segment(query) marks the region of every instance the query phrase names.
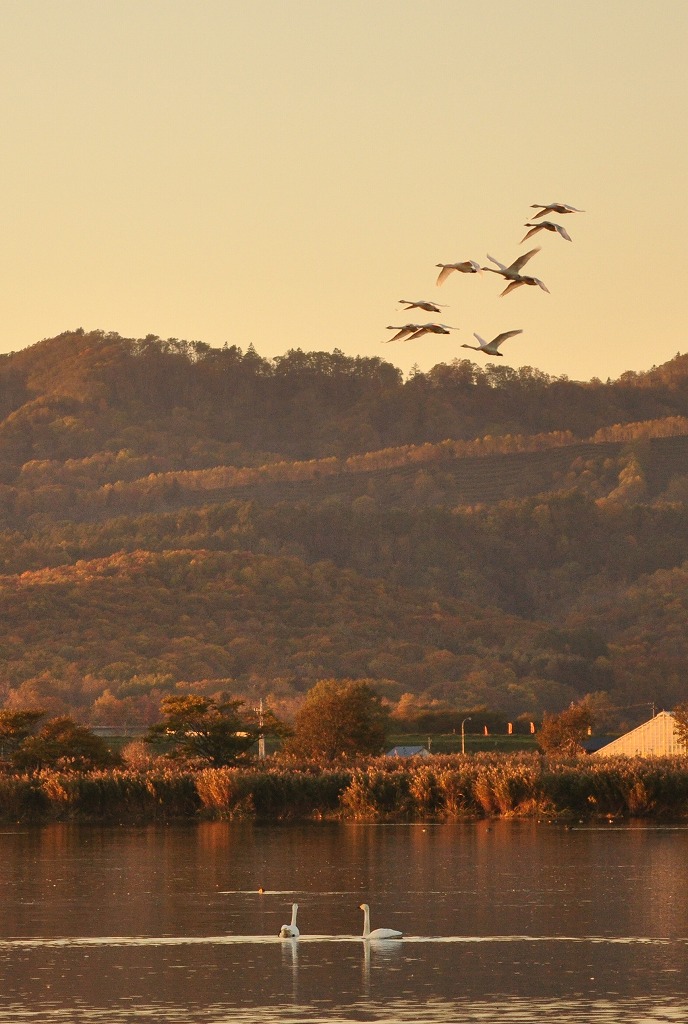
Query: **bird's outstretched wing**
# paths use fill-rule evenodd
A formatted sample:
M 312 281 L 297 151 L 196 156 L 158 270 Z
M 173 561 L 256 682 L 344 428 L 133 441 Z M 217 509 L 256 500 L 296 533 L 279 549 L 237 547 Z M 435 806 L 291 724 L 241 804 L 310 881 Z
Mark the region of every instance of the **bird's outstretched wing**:
M 522 280 L 516 280 L 510 282 L 506 287 L 500 294 L 500 298 L 505 296 L 512 291 L 526 283 Z
M 506 271 L 508 269 L 507 266 L 496 259 L 489 254 L 487 254 L 487 259 L 496 264 L 502 271 Z M 485 269 L 490 269 L 489 267 Z
M 437 278 L 436 284 L 437 286 L 441 285 L 452 272 L 455 268 L 447 265 L 442 268 Z
M 420 325 L 414 324 L 408 324 L 398 329 L 398 333 L 392 337 L 384 340 L 384 343 L 388 343 L 397 340 L 404 340 L 407 338 L 419 329 Z M 394 327 L 388 327 L 387 329 L 393 330 L 397 329 Z
M 523 329 L 517 329 L 499 333 L 490 343 L 491 347 L 497 349 L 504 342 L 508 339 L 521 333 L 523 333 Z
M 536 247 L 518 258 L 507 268 L 510 272 L 514 272 L 518 273 L 532 257 L 540 251 L 540 247 Z
M 521 244 L 533 235 L 542 229 L 543 225 L 536 225 L 532 226 L 527 224 L 523 226 L 532 227 L 521 240 Z

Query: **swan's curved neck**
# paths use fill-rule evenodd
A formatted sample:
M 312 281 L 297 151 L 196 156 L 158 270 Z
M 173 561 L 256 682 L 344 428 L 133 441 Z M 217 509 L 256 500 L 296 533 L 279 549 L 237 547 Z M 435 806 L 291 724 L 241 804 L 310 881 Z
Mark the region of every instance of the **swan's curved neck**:
M 370 916 L 369 907 L 365 904 L 363 908 L 364 914 L 364 918 L 363 937 L 368 937 L 370 934 Z
M 298 906 L 298 904 L 292 904 L 292 908 L 291 927 L 293 927 L 296 925 L 296 921 Z

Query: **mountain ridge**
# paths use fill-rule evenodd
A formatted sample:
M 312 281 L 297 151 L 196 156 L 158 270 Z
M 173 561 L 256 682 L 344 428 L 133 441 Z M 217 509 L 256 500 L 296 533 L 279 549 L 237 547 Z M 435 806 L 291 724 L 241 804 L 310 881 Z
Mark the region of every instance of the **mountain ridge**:
M 10 706 L 42 702 L 52 710 L 103 723 L 154 720 L 161 695 L 182 687 L 211 695 L 227 688 L 253 701 L 264 695 L 291 714 L 308 686 L 324 675 L 370 678 L 389 701 L 470 710 L 478 706 L 532 718 L 596 691 L 619 709 L 643 702 L 669 705 L 685 696 L 684 675 L 688 653 L 675 637 L 688 607 L 685 593 L 688 426 L 688 355 L 613 382 L 574 382 L 533 371 L 458 360 L 404 380 L 396 368 L 380 359 L 295 350 L 270 360 L 227 346 L 76 331 L 0 358 L 0 594 L 7 613 L 1 637 L 0 699 Z

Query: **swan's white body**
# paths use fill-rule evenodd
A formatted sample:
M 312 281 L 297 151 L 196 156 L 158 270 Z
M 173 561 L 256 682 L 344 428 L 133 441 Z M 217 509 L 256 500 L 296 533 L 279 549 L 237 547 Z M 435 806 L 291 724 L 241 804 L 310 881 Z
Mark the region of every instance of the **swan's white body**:
M 298 908 L 298 903 L 292 903 L 292 915 L 290 925 L 282 925 L 279 933 L 279 937 L 285 939 L 298 938 L 300 935 L 300 931 L 296 924 L 296 920 Z
M 472 260 L 445 264 L 439 263 L 435 266 L 441 268 L 436 283 L 439 287 L 453 271 L 470 274 L 479 273 L 482 269 L 478 263 Z
M 495 356 L 503 356 L 498 350 L 502 343 L 508 339 L 523 332 L 521 328 L 513 330 L 501 333 L 490 341 L 486 341 L 481 336 L 474 332 L 474 337 L 478 340 L 479 344 L 475 346 L 463 344 L 462 347 L 471 349 Z
M 586 212 L 568 204 L 555 202 L 548 204 L 531 204 L 531 208 L 535 208 L 541 211 L 533 216 L 533 219 L 537 219 L 549 213 L 566 214 L 576 212 Z
M 414 301 L 401 299 L 399 302 L 407 304 L 404 307 L 405 311 L 416 308 L 421 309 L 427 312 L 435 312 L 439 313 L 444 307 L 426 300 L 420 300 Z
M 558 233 L 564 240 L 573 241 L 564 227 L 551 221 L 542 220 L 538 224 L 526 223 L 524 226 L 531 228 L 520 242 L 523 242 L 539 231 L 544 229 L 545 230 Z
M 540 247 L 536 247 L 518 258 L 508 267 L 487 253 L 487 258 L 496 265 L 497 269 L 490 267 L 483 267 L 483 269 L 500 275 L 510 282 L 500 295 L 503 296 L 523 285 L 536 285 L 548 293 L 550 291 L 541 280 L 531 275 L 523 275 L 519 272 L 531 258 L 540 251 Z
M 403 937 L 403 933 L 394 929 L 384 928 L 378 928 L 372 931 L 370 929 L 370 909 L 368 904 L 361 904 L 360 908 L 364 913 L 364 924 L 362 936 L 365 939 L 397 939 Z

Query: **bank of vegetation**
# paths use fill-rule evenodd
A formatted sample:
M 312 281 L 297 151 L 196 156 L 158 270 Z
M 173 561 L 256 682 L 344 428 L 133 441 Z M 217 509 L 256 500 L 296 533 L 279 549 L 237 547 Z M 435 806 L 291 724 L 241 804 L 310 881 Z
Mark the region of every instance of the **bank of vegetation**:
M 565 823 L 602 819 L 614 821 L 632 818 L 680 819 L 688 817 L 688 758 L 549 759 L 537 754 L 498 755 L 492 754 L 436 756 L 430 761 L 401 762 L 391 758 L 376 758 L 324 768 L 313 763 L 194 769 L 165 764 L 143 769 L 124 768 L 82 772 L 52 770 L 0 775 L 0 820 L 5 823 L 40 823 L 63 821 L 131 824 L 199 820 L 251 820 L 269 822 L 311 820 L 448 822 L 503 817 L 526 817 Z

